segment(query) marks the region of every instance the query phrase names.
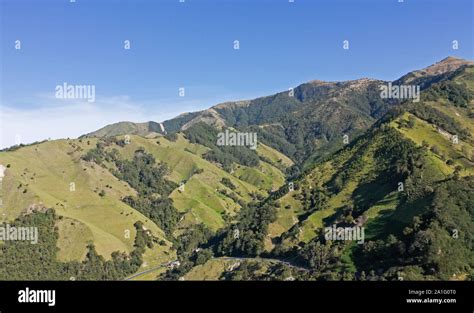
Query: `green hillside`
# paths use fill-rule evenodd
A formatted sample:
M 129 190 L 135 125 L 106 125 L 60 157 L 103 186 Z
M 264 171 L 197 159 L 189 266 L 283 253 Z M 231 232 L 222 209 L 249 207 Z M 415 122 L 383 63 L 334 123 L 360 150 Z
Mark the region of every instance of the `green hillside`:
M 473 274 L 474 142 L 474 66 L 464 60 L 449 57 L 425 69 L 407 74 L 393 83 L 412 83 L 421 87 L 420 101 L 380 98 L 379 88 L 383 81 L 367 79 L 334 83 L 315 81 L 298 86 L 292 94 L 285 92 L 252 100 L 223 103 L 204 111 L 186 114 L 163 123 L 167 133 L 155 122 L 141 123 L 119 122 L 76 139 L 64 139 L 11 147 L 0 152 L 0 165 L 5 169 L 1 192 L 3 204 L 0 210 L 2 222 L 17 225 L 40 225 L 41 239 L 37 246 L 7 241 L 0 244 L 0 257 L 6 266 L 0 272 L 0 279 L 8 279 L 9 272 L 15 272 L 11 279 L 58 279 L 209 280 L 446 280 L 471 279 Z M 255 132 L 259 141 L 255 150 L 246 146 L 219 144 L 218 138 L 223 131 Z M 324 236 L 328 226 L 364 229 L 364 240 L 333 240 Z M 45 270 L 37 274 L 30 270 L 43 262 Z M 30 254 L 31 262 L 15 261 Z
M 80 159 L 81 155 L 95 144 L 94 140 L 83 141 L 75 140 L 58 140 L 21 148 L 12 152 L 0 152 L 0 162 L 8 167 L 3 185 L 3 212 L 5 221 L 11 220 L 17 217 L 25 211 L 37 209 L 42 207 L 53 208 L 58 214 L 67 218 L 67 222 L 63 221 L 58 225 L 60 234 L 59 246 L 60 250 L 59 256 L 68 259 L 70 255 L 81 259 L 86 255 L 86 242 L 93 241 L 98 252 L 108 258 L 113 251 L 131 251 L 135 232 L 133 225 L 136 221 L 140 221 L 157 236 L 165 239 L 162 231 L 145 217 L 120 201 L 121 197 L 134 193 L 133 189 L 113 176 L 110 172 L 93 164 L 85 162 Z M 68 244 L 73 232 L 75 245 Z M 125 238 L 125 231 L 130 231 L 130 238 Z M 105 195 L 101 197 L 99 192 L 105 190 Z
M 253 168 L 236 165 L 232 174 L 201 156 L 210 149 L 203 146 L 191 143 L 179 134 L 174 141 L 161 137 L 147 138 L 130 134 L 125 145 L 123 136 L 112 140 L 91 138 L 51 141 L 24 147 L 11 151 L 0 152 L 0 164 L 7 166 L 2 191 L 3 206 L 2 215 L 5 222 L 12 221 L 23 214 L 53 208 L 60 218 L 56 223 L 59 236 L 57 243 L 58 249 L 57 258 L 61 261 L 85 260 L 88 244 L 93 243 L 98 253 L 109 260 L 113 251 L 132 252 L 135 235 L 134 223 L 140 221 L 155 236 L 166 244 L 157 246 L 145 253 L 145 259 L 152 258 L 144 265 L 151 266 L 174 258 L 175 253 L 171 248 L 173 238 L 168 235 L 152 220 L 123 201 L 126 196 L 137 197 L 137 191 L 125 181 L 119 179 L 116 174 L 117 167 L 109 159 L 99 163 L 95 158 L 99 144 L 105 153 L 116 153 L 118 159 L 131 160 L 138 149 L 145 151 L 168 166 L 170 170 L 166 177 L 177 186 L 184 181 L 184 193 L 175 188 L 169 196 L 181 217 L 175 230 L 175 237 L 193 225 L 202 223 L 214 231 L 224 226 L 225 222 L 238 212 L 242 204 L 250 201 L 258 193 L 262 198 L 271 190 L 280 187 L 284 181 L 283 170 L 291 164 L 290 160 L 276 151 L 262 144 L 256 152 L 271 163 L 260 161 L 258 166 Z M 232 183 L 232 189 L 221 182 L 225 178 Z M 91 160 L 85 160 L 88 153 L 93 156 Z

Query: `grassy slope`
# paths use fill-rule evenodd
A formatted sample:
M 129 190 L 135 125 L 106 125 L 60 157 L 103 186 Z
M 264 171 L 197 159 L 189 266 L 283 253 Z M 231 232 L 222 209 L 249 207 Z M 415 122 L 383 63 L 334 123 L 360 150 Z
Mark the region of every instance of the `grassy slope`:
M 199 265 L 195 267 L 183 277 L 186 280 L 218 280 L 224 271 L 238 261 L 232 260 L 226 260 L 217 258 L 215 259 L 208 260 L 205 264 Z
M 172 171 L 168 178 L 176 183 L 185 182 L 183 193 L 178 188 L 170 194 L 176 208 L 186 214 L 180 226 L 183 228 L 192 223 L 202 222 L 214 230 L 224 226 L 223 213 L 234 215 L 241 207 L 231 199 L 215 191 L 225 189 L 228 193 L 232 191 L 221 183 L 222 178 L 227 177 L 237 188 L 233 191 L 241 199 L 247 202 L 251 201 L 250 193 L 257 192 L 266 195 L 269 190 L 280 187 L 284 181 L 284 174 L 277 168 L 265 162 L 261 162 L 258 169 L 248 168 L 243 166 L 237 167 L 233 174 L 228 173 L 216 165 L 202 158 L 202 154 L 208 151 L 208 148 L 196 144 L 192 144 L 180 134 L 175 142 L 170 141 L 163 137 L 153 138 L 145 138 L 131 135 L 130 143 L 123 148 L 117 147 L 126 158 L 131 158 L 135 150 L 141 147 L 156 157 L 157 161 L 161 161 L 167 164 Z M 259 152 L 269 158 L 274 158 L 279 156 L 275 150 L 261 145 Z M 199 174 L 192 174 L 197 169 L 204 170 Z
M 135 194 L 134 190 L 124 183 L 115 178 L 110 172 L 102 168 L 80 160 L 80 156 L 95 145 L 95 140 L 91 138 L 88 146 L 86 140 L 58 140 L 21 148 L 17 151 L 0 153 L 0 163 L 12 165 L 6 172 L 3 187 L 3 209 L 6 220 L 12 220 L 31 204 L 35 203 L 54 208 L 58 215 L 66 217 L 58 223 L 60 238 L 58 243 L 60 250 L 58 257 L 63 260 L 78 259 L 84 257 L 86 249 L 86 243 L 92 239 L 98 252 L 108 258 L 113 251 L 132 251 L 135 234 L 134 223 L 139 220 L 158 237 L 164 239 L 163 232 L 143 215 L 121 202 L 120 198 L 126 195 Z M 106 195 L 102 198 L 97 194 L 102 189 L 106 191 Z M 75 183 L 75 190 L 70 192 L 70 183 Z M 126 231 L 130 231 L 130 236 L 126 236 Z M 22 187 L 18 188 L 21 183 Z
M 453 173 L 455 165 L 462 165 L 464 169 L 460 175 L 472 174 L 474 169 L 473 164 L 467 161 L 462 152 L 462 145 L 469 145 L 461 140 L 458 145 L 454 145 L 444 136 L 437 131 L 435 126 L 416 118 L 415 126 L 411 129 L 398 127 L 398 119 L 390 124 L 407 138 L 412 140 L 419 146 L 424 139 L 431 145 L 436 144 L 445 156 L 454 160 L 454 164 L 450 166 L 437 155 L 428 151 L 426 167 L 432 178 L 436 180 L 440 180 Z M 367 145 L 362 156 L 364 166 L 354 175 L 350 179 L 342 191 L 332 196 L 329 200 L 329 208 L 313 213 L 300 223 L 300 230 L 298 241 L 308 242 L 316 235 L 316 231 L 327 224 L 338 212 L 342 208 L 347 205 L 354 204 L 356 189 L 373 177 L 373 157 L 372 152 L 377 144 L 377 139 Z M 371 206 L 364 214 L 369 218 L 366 224 L 366 235 L 368 239 L 400 229 L 400 225 L 408 223 L 419 212 L 402 208 L 395 210 L 399 204 L 398 191 L 390 190 L 385 186 L 371 186 L 370 194 L 366 193 L 365 197 L 379 193 L 385 195 Z M 283 232 L 287 231 L 298 222 L 298 218 L 302 215 L 302 205 L 299 200 L 295 199 L 300 191 L 297 190 L 284 196 L 280 199 L 281 205 L 277 213 L 277 220 L 269 226 L 269 237 L 274 238 L 280 236 Z M 304 188 L 311 186 L 321 186 L 327 183 L 336 171 L 341 169 L 353 154 L 349 151 L 344 151 L 336 159 L 320 164 L 310 171 L 299 184 Z M 405 113 L 400 119 L 408 119 L 409 113 Z M 268 249 L 272 247 L 267 244 Z
M 373 170 L 373 151 L 377 143 L 373 141 L 368 147 L 364 147 L 365 151 L 362 157 L 364 161 L 364 167 L 352 177 L 350 179 L 344 188 L 340 192 L 329 199 L 329 207 L 328 209 L 315 212 L 309 216 L 307 220 L 303 223 L 300 236 L 300 240 L 307 242 L 313 238 L 316 234 L 315 230 L 325 226 L 324 219 L 328 218 L 337 213 L 338 210 L 345 206 L 353 203 L 352 196 L 355 190 L 364 180 L 368 180 Z M 320 179 L 317 184 L 321 186 L 329 180 L 332 175 L 325 173 L 321 176 L 325 179 Z M 338 170 L 342 169 L 346 161 L 342 162 L 331 162 L 334 168 Z M 322 169 L 317 168 L 315 175 L 317 175 L 320 170 L 324 172 L 324 168 Z M 312 181 L 307 183 L 312 184 Z
M 158 238 L 164 238 L 163 232 L 143 215 L 120 201 L 123 196 L 136 194 L 133 188 L 115 178 L 109 171 L 99 166 L 82 161 L 79 157 L 95 146 L 97 139 L 85 138 L 81 140 L 58 140 L 21 148 L 15 151 L 0 153 L 0 164 L 10 164 L 3 181 L 2 196 L 3 201 L 2 218 L 11 221 L 32 204 L 54 208 L 61 217 L 57 224 L 60 236 L 58 243 L 59 249 L 58 258 L 62 260 L 79 260 L 85 257 L 87 243 L 93 241 L 98 252 L 108 258 L 113 251 L 132 251 L 135 232 L 133 224 L 140 219 Z M 131 143 L 123 148 L 114 145 L 124 157 L 131 158 L 138 147 L 143 147 L 155 156 L 158 162 L 163 161 L 171 168 L 170 179 L 176 182 L 186 181 L 184 193 L 176 190 L 170 195 L 179 211 L 187 212 L 180 226 L 184 228 L 191 223 L 203 222 L 213 230 L 224 226 L 223 213 L 234 214 L 241 208 L 232 199 L 216 192 L 217 188 L 233 192 L 220 182 L 223 177 L 229 178 L 236 187 L 238 198 L 247 202 L 251 200 L 250 192 L 256 192 L 266 195 L 268 191 L 282 185 L 285 177 L 280 170 L 265 162 L 260 162 L 259 170 L 247 168 L 242 168 L 240 175 L 246 178 L 239 179 L 237 170 L 232 174 L 226 172 L 217 166 L 203 159 L 202 154 L 209 150 L 202 146 L 190 143 L 180 135 L 176 143 L 162 138 L 145 138 L 131 135 Z M 145 255 L 146 267 L 174 257 L 167 247 L 156 247 Z M 292 161 L 270 148 L 260 144 L 258 153 L 275 163 L 281 159 L 283 164 L 290 165 Z M 196 169 L 204 169 L 202 173 L 192 175 Z M 103 198 L 97 194 L 104 189 L 106 194 Z M 70 183 L 74 183 L 75 190 L 70 192 Z M 126 239 L 125 232 L 130 230 L 130 237 Z
M 258 145 L 257 152 L 258 154 L 267 158 L 272 161 L 272 165 L 281 164 L 281 166 L 285 167 L 289 167 L 293 165 L 294 163 L 292 160 L 285 155 L 278 151 L 270 147 L 260 143 Z
M 412 129 L 406 128 L 397 128 L 398 121 L 392 122 L 392 125 L 406 137 L 414 141 L 417 145 L 421 145 L 423 141 L 427 142 L 431 147 L 435 145 L 438 147 L 442 155 L 444 155 L 446 159 L 452 159 L 455 165 L 460 165 L 463 169 L 460 175 L 472 175 L 474 172 L 474 163 L 473 163 L 466 159 L 466 156 L 462 150 L 467 148 L 470 151 L 474 151 L 474 147 L 468 143 L 459 139 L 458 144 L 454 144 L 450 139 L 438 132 L 436 126 L 415 117 L 415 125 Z M 431 161 L 439 170 L 441 172 L 446 175 L 452 173 L 453 167 L 446 165 L 439 155 L 433 155 Z M 406 113 L 400 118 L 407 120 L 411 114 Z

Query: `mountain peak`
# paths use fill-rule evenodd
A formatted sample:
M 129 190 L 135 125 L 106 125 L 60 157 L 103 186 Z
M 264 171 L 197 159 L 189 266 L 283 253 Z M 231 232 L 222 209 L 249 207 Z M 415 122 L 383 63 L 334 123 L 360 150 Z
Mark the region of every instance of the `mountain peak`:
M 402 81 L 405 83 L 409 83 L 421 77 L 431 77 L 436 76 L 455 71 L 461 67 L 467 65 L 474 65 L 474 62 L 456 57 L 452 56 L 449 56 L 425 68 L 418 70 L 413 71 L 401 77 L 398 81 Z
M 421 74 L 428 75 L 437 75 L 453 71 L 464 65 L 473 65 L 474 63 L 474 62 L 455 57 L 451 56 L 448 56 L 442 60 L 427 67 L 419 71 Z
M 438 62 L 436 63 L 451 62 L 456 61 L 463 60 L 463 59 L 453 56 L 449 56 L 445 58 Z

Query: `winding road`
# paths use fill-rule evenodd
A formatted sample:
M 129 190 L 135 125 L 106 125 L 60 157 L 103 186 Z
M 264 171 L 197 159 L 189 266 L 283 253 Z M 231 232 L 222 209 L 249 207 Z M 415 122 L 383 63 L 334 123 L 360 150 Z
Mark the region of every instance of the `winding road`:
M 284 260 L 271 258 L 239 257 L 220 257 L 218 258 L 212 258 L 215 260 L 225 260 L 248 261 L 252 260 L 257 261 L 265 261 L 279 263 L 283 264 L 301 271 L 309 271 L 309 269 L 304 267 L 298 266 L 288 261 Z M 124 279 L 125 280 L 131 280 L 137 277 L 157 270 L 169 265 L 178 260 L 175 260 L 163 263 L 162 263 L 157 266 L 151 268 L 135 274 Z

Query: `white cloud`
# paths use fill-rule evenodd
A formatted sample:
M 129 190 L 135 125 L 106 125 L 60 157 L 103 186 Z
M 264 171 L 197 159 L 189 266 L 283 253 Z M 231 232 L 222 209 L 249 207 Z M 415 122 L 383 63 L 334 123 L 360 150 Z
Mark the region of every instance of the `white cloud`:
M 161 120 L 175 116 L 177 112 L 167 112 L 166 116 L 158 116 L 146 110 L 144 106 L 131 102 L 128 96 L 106 98 L 98 98 L 93 104 L 85 100 L 68 100 L 52 99 L 48 97 L 44 97 L 40 100 L 49 104 L 26 108 L 15 108 L 4 104 L 0 110 L 0 148 L 8 147 L 16 144 L 18 136 L 22 143 L 29 143 L 46 139 L 73 138 L 98 129 L 108 124 L 124 121 L 143 122 L 157 118 Z
M 26 144 L 47 139 L 76 138 L 82 135 L 96 130 L 110 124 L 122 121 L 141 122 L 153 121 L 160 122 L 173 118 L 182 113 L 202 110 L 219 103 L 236 99 L 246 99 L 254 97 L 245 97 L 226 94 L 212 94 L 202 98 L 192 98 L 184 97 L 155 99 L 137 103 L 127 96 L 103 97 L 97 96 L 95 102 L 88 102 L 87 99 L 75 100 L 56 99 L 52 93 L 38 93 L 31 99 L 22 99 L 21 102 L 34 104 L 27 107 L 4 103 L 0 104 L 0 149 L 17 144 L 16 140 L 18 136 L 21 143 Z

